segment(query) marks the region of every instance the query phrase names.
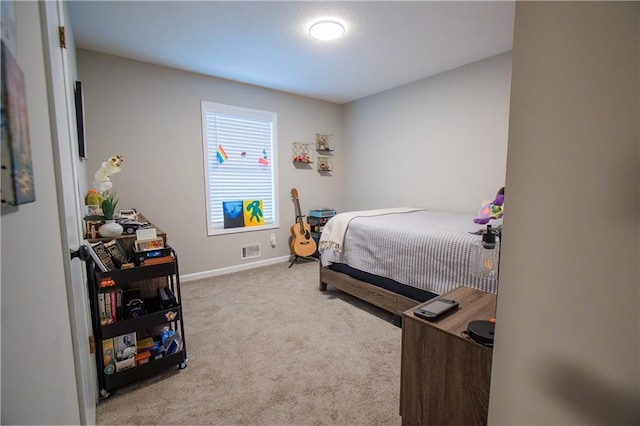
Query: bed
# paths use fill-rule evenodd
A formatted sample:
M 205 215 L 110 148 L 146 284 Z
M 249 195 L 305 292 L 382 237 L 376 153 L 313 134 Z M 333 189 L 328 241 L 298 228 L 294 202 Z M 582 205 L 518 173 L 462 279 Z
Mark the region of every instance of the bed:
M 490 293 L 497 293 L 497 278 L 483 278 L 472 275 L 470 271 L 471 245 L 481 237 L 471 233 L 486 227 L 473 223 L 474 215 L 440 212 L 410 208 L 395 208 L 341 213 L 329 220 L 323 230 L 319 244 L 320 258 L 320 291 L 326 291 L 327 284 L 397 315 L 433 297 L 448 292 L 461 285 L 469 286 Z M 501 225 L 497 220 L 493 226 Z

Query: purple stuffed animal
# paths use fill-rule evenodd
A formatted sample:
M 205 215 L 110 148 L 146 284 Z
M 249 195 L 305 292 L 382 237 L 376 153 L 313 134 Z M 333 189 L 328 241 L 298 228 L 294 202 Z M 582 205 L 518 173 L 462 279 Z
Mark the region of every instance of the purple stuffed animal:
M 483 225 L 488 223 L 490 220 L 497 219 L 501 218 L 503 216 L 504 206 L 504 199 L 505 187 L 502 187 L 498 192 L 493 202 L 487 203 L 483 205 L 479 212 L 479 216 L 473 219 L 474 223 Z

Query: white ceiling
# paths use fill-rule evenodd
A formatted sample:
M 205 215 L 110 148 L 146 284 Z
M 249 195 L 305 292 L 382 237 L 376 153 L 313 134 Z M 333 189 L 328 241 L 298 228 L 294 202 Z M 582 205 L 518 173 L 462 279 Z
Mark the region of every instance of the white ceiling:
M 345 103 L 498 54 L 511 50 L 515 3 L 511 1 L 434 2 L 430 1 L 356 1 L 350 2 L 304 1 L 69 1 L 72 26 L 77 47 L 297 94 L 338 103 Z M 331 42 L 322 42 L 312 39 L 307 32 L 310 22 L 319 17 L 333 17 L 345 23 L 346 36 Z

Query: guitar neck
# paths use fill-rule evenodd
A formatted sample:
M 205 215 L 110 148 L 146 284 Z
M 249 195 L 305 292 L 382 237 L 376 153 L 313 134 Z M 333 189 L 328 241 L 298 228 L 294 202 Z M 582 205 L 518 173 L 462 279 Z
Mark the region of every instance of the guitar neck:
M 296 222 L 298 222 L 300 226 L 300 233 L 304 233 L 304 230 L 302 216 L 300 207 L 299 203 L 299 199 L 297 191 L 294 187 L 291 191 L 292 197 L 294 201 L 295 210 L 296 214 Z
M 301 233 L 304 233 L 303 218 L 301 214 L 299 203 L 299 202 L 296 198 L 295 202 L 296 208 L 296 221 L 299 222 L 300 230 Z
M 296 214 L 296 222 L 302 219 L 301 211 L 298 199 L 294 199 L 295 210 Z

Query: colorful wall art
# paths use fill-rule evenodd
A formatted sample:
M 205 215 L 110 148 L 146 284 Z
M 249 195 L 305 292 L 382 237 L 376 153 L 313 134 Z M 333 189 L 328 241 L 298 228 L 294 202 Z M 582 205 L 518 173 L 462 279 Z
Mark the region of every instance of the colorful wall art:
M 1 46 L 2 81 L 1 110 L 1 167 L 2 171 L 1 198 L 3 205 L 17 206 L 35 201 L 35 188 L 33 176 L 33 168 L 27 111 L 26 94 L 22 71 L 3 40 Z
M 233 228 L 257 226 L 264 225 L 263 206 L 263 200 L 237 200 L 233 201 L 223 201 L 224 228 Z
M 264 225 L 263 206 L 263 200 L 244 200 L 243 203 L 244 218 L 245 226 L 257 226 Z
M 239 201 L 227 201 L 223 202 L 224 228 L 231 228 L 244 227 L 243 203 L 240 199 Z

